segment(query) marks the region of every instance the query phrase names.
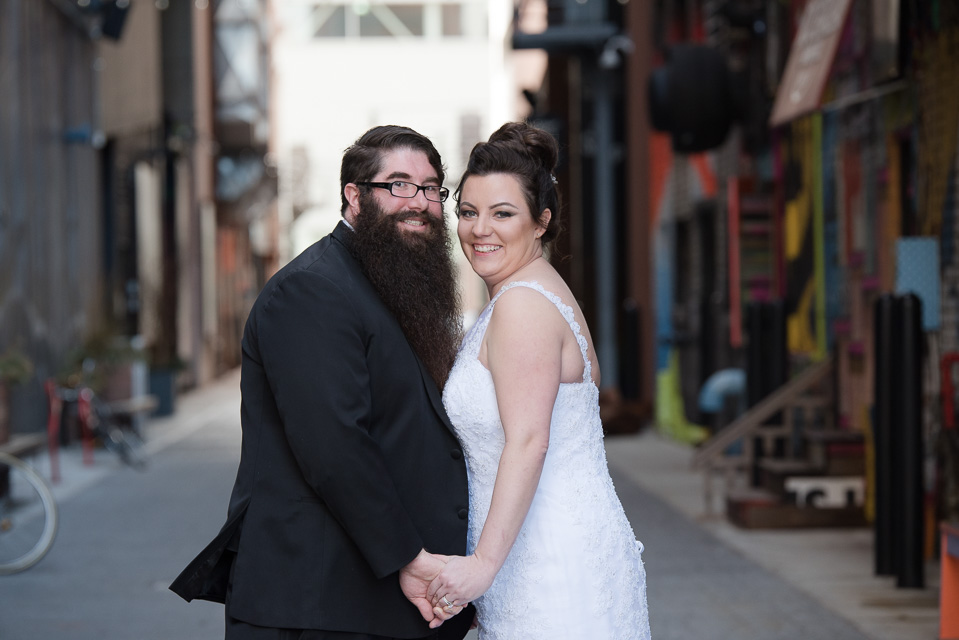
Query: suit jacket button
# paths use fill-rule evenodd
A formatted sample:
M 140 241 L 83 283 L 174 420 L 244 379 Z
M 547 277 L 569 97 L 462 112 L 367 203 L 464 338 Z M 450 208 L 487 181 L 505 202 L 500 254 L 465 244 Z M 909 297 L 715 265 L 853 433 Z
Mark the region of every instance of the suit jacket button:
M 455 449 L 451 451 L 451 458 L 455 460 L 459 460 L 463 456 L 462 451 L 458 449 Z
M 467 509 L 463 508 L 458 511 L 458 517 L 463 520 L 467 519 L 468 513 Z

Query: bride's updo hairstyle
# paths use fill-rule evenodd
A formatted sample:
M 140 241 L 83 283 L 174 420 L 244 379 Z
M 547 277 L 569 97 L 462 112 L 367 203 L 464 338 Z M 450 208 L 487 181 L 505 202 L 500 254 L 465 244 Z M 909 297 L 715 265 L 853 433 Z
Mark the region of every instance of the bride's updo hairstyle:
M 551 210 L 551 217 L 541 238 L 545 249 L 555 240 L 561 230 L 560 217 L 560 200 L 553 171 L 558 163 L 558 144 L 550 133 L 523 122 L 511 122 L 505 124 L 492 134 L 487 142 L 477 143 L 471 151 L 465 171 L 454 194 L 458 214 L 462 187 L 470 176 L 485 176 L 499 173 L 511 175 L 516 178 L 525 196 L 527 204 L 535 221 L 541 225 L 542 212 L 546 209 Z

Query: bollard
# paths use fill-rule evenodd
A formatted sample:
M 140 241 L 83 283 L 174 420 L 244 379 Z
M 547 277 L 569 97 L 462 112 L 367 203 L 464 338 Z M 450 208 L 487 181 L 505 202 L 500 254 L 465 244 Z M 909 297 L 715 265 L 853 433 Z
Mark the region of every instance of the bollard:
M 892 575 L 896 573 L 893 561 L 892 542 L 892 484 L 891 480 L 892 454 L 891 434 L 892 430 L 894 389 L 892 384 L 893 352 L 900 335 L 896 327 L 895 298 L 892 294 L 884 294 L 877 299 L 874 309 L 874 327 L 875 356 L 873 425 L 875 454 L 874 459 L 874 494 L 875 508 L 874 531 L 875 575 Z
M 58 485 L 61 480 L 59 461 L 59 442 L 62 407 L 62 400 L 59 395 L 56 382 L 52 379 L 46 379 L 44 386 L 48 401 L 48 419 L 47 426 L 48 450 L 51 472 L 51 482 Z
M 901 588 L 924 588 L 924 511 L 922 401 L 922 365 L 923 351 L 922 304 L 918 296 L 910 293 L 902 296 L 900 300 L 901 347 L 902 351 L 900 377 L 897 394 L 901 405 L 894 438 L 898 445 L 898 459 L 893 466 L 901 469 L 901 509 L 896 519 L 900 524 L 901 532 L 898 538 L 901 548 L 897 578 L 897 586 Z

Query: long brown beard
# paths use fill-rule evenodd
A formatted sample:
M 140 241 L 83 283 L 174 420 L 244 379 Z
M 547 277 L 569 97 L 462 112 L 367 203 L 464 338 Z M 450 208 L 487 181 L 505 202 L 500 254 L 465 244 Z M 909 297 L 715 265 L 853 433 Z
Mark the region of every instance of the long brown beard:
M 444 219 L 427 218 L 431 229 L 424 234 L 402 232 L 396 224 L 404 214 L 388 215 L 379 207 L 372 195 L 361 196 L 360 212 L 356 217 L 350 249 L 360 264 L 363 271 L 387 307 L 394 315 L 412 347 L 441 391 L 453 364 L 461 337 L 461 320 L 459 298 L 454 266 L 451 255 L 452 245 Z

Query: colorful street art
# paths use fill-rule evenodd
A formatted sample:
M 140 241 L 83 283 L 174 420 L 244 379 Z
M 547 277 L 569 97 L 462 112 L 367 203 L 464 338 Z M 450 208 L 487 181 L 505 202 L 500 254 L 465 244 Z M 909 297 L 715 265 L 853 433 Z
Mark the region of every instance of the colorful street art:
M 804 353 L 819 359 L 826 355 L 825 332 L 825 310 L 823 225 L 821 165 L 821 120 L 818 115 L 792 122 L 788 136 L 782 139 L 781 168 L 784 190 L 784 249 L 786 265 L 786 282 L 785 299 L 787 318 L 787 344 L 790 353 Z
M 652 135 L 650 148 L 651 158 L 651 218 L 653 245 L 656 339 L 656 424 L 661 431 L 680 441 L 697 442 L 704 440 L 709 433 L 706 429 L 689 421 L 686 417 L 681 396 L 679 359 L 673 346 L 674 339 L 671 315 L 673 309 L 676 273 L 676 212 L 680 206 L 686 206 L 699 199 L 717 196 L 718 191 L 716 175 L 706 154 L 697 154 L 677 159 L 672 152 L 670 139 L 666 134 Z

